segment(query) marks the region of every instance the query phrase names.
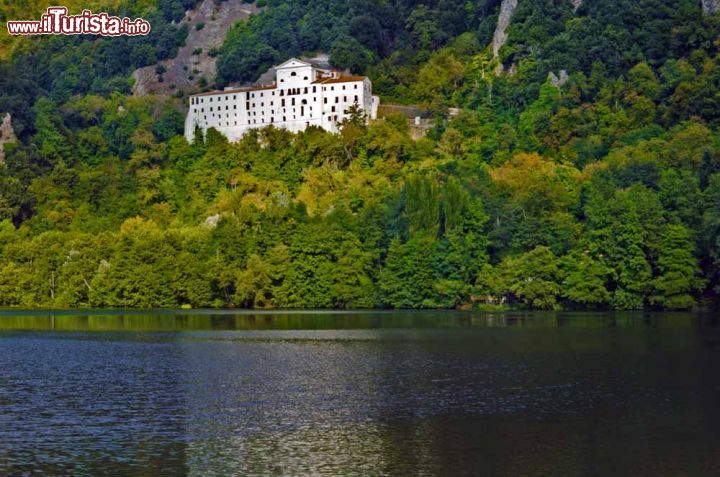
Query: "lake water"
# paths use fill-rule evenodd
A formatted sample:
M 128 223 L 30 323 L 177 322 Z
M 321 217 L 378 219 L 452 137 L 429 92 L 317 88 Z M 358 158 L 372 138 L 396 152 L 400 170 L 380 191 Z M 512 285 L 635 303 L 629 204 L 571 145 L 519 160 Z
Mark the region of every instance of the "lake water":
M 262 314 L 210 313 L 58 314 L 0 310 L 0 475 L 290 475 L 425 476 L 720 475 L 720 321 L 712 316 L 685 314 L 606 314 L 328 313 Z

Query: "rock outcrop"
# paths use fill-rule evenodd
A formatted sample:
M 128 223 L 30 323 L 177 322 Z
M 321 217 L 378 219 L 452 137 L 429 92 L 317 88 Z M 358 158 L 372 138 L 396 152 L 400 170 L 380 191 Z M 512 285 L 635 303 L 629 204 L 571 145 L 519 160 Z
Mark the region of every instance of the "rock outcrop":
M 494 58 L 498 58 L 500 50 L 507 40 L 508 35 L 507 33 L 507 29 L 510 23 L 513 12 L 517 6 L 518 0 L 503 0 L 501 6 L 497 24 L 494 34 L 492 46 Z
M 720 0 L 702 0 L 702 6 L 704 14 L 714 14 L 720 12 Z
M 4 164 L 5 160 L 4 153 L 4 144 L 16 141 L 16 137 L 12 126 L 11 119 L 11 115 L 7 112 L 0 123 L 0 165 Z
M 573 7 L 574 11 L 578 11 L 576 10 L 581 7 L 584 2 L 584 0 L 569 0 Z
M 221 46 L 230 28 L 239 20 L 245 20 L 252 14 L 260 11 L 255 4 L 247 4 L 242 0 L 227 0 L 223 1 L 203 0 L 195 9 L 188 12 L 182 22 L 188 26 L 188 35 L 185 45 L 179 49 L 175 58 L 160 61 L 162 75 L 158 75 L 158 65 L 152 65 L 138 69 L 133 72 L 134 83 L 133 90 L 134 95 L 141 96 L 150 94 L 169 95 L 178 90 L 188 92 L 197 90 L 197 82 L 202 76 L 209 82 L 213 82 L 216 72 L 216 58 L 208 54 L 210 50 Z
M 557 88 L 560 88 L 566 84 L 569 79 L 569 76 L 566 70 L 560 70 L 559 74 L 557 75 L 552 71 L 548 74 L 548 78 L 553 86 Z

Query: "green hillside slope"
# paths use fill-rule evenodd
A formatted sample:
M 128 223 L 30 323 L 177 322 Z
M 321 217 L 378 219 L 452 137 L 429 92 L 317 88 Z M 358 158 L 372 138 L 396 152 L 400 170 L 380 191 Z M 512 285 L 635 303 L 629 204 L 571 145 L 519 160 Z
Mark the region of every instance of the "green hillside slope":
M 265 12 L 235 26 L 218 52 L 218 75 L 207 87 L 254 80 L 267 67 L 294 55 L 326 50 L 336 66 L 368 74 L 384 101 L 422 105 L 432 112 L 435 126 L 423 140 L 411 140 L 405 117 L 391 116 L 367 127 L 359 116 L 335 135 L 313 128 L 296 135 L 268 127 L 231 144 L 214 131 L 190 146 L 181 135 L 185 98 L 129 97 L 129 76 L 133 69 L 172 55 L 186 36 L 172 21 L 188 5 L 160 1 L 154 14 L 159 31 L 144 39 L 46 38 L 0 64 L 0 113 L 10 111 L 20 142 L 5 145 L 5 164 L 0 166 L 0 306 L 240 307 L 327 308 L 387 307 L 402 308 L 482 307 L 668 309 L 717 306 L 720 287 L 720 18 L 702 11 L 700 0 L 587 0 L 576 10 L 570 1 L 519 0 L 507 27 L 507 38 L 495 58 L 491 45 L 501 5 L 499 0 L 455 1 L 368 0 L 334 1 L 267 0 Z

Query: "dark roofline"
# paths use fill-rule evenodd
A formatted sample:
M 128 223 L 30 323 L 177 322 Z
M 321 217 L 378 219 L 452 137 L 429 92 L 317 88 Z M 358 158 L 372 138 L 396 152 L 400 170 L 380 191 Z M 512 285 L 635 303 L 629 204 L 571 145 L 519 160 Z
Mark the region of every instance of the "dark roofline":
M 229 94 L 267 90 L 276 89 L 276 85 L 269 86 L 259 86 L 242 88 L 230 90 L 225 90 L 209 92 L 201 93 L 190 95 L 191 97 L 216 95 Z

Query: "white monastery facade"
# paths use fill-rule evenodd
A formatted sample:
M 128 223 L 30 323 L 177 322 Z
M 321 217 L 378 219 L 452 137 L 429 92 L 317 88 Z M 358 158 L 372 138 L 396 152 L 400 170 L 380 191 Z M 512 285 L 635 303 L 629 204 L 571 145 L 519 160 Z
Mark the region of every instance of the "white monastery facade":
M 270 125 L 296 132 L 301 131 L 310 126 L 317 126 L 332 132 L 337 132 L 339 123 L 348 116 L 347 109 L 355 103 L 363 109 L 368 119 L 376 119 L 379 102 L 379 96 L 372 96 L 372 82 L 365 76 L 343 76 L 337 71 L 318 68 L 307 62 L 293 58 L 276 67 L 275 82 L 269 86 L 258 86 L 197 94 L 189 97 L 189 110 L 185 123 L 185 136 L 189 143 L 193 141 L 196 128 L 200 128 L 204 135 L 208 128 L 214 128 L 232 141 L 239 140 L 249 129 L 262 128 Z

